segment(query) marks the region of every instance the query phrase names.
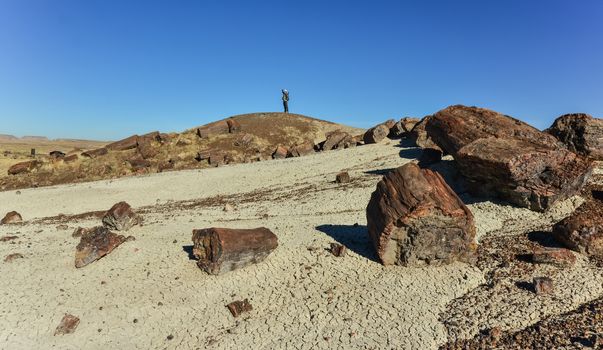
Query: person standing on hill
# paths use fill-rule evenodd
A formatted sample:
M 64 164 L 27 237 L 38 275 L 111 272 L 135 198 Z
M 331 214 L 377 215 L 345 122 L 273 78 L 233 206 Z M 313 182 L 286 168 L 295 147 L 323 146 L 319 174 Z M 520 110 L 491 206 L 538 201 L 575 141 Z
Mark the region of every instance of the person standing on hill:
M 287 113 L 289 112 L 288 107 L 289 96 L 289 92 L 285 89 L 282 89 L 282 99 L 284 108 L 284 112 Z

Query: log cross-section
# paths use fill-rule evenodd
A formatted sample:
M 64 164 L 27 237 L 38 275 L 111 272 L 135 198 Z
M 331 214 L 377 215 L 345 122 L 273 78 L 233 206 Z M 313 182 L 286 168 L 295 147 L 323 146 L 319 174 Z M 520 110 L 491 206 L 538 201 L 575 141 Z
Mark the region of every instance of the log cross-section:
M 278 245 L 277 237 L 268 228 L 260 227 L 262 228 L 247 229 L 210 228 L 193 230 L 193 254 L 198 260 L 197 265 L 202 269 L 211 274 L 217 275 L 263 261 Z

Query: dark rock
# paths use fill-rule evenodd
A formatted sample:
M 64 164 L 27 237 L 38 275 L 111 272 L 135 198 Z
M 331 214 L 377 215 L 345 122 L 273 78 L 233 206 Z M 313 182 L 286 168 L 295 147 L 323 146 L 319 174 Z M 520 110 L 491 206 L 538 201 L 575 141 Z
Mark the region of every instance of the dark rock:
M 230 130 L 227 122 L 223 120 L 222 121 L 214 122 L 198 128 L 196 132 L 198 137 L 203 138 L 208 138 L 215 135 L 228 134 Z
M 216 275 L 240 268 L 263 261 L 278 245 L 277 237 L 271 231 L 262 227 L 253 229 L 241 229 L 213 228 L 194 230 L 192 238 L 194 244 L 193 249 L 193 254 L 198 260 L 197 265 L 208 273 Z
M 126 138 L 109 144 L 105 146 L 106 149 L 111 150 L 118 151 L 122 151 L 136 148 L 138 144 L 138 140 L 139 136 L 137 135 L 133 135 L 131 136 Z
M 351 180 L 348 172 L 342 172 L 338 174 L 337 173 L 335 182 L 338 183 L 349 183 Z
M 99 156 L 106 155 L 108 152 L 107 148 L 102 147 L 104 148 L 102 148 L 91 150 L 86 151 L 80 154 L 84 157 L 91 158 L 93 159 Z
M 595 118 L 587 114 L 566 114 L 556 119 L 550 128 L 544 131 L 555 137 L 567 146 L 570 151 L 598 160 L 603 160 L 603 119 Z
M 84 231 L 80 241 L 76 248 L 75 259 L 75 268 L 81 268 L 95 261 L 108 254 L 121 244 L 126 241 L 126 237 L 110 232 L 105 226 L 98 226 Z
M 422 169 L 413 163 L 408 163 L 385 175 L 373 193 L 367 208 L 368 231 L 379 258 L 384 265 L 416 265 L 449 263 L 453 261 L 473 261 L 475 252 L 475 227 L 472 214 L 439 174 L 428 169 Z
M 5 262 L 9 263 L 14 261 L 15 260 L 24 258 L 24 256 L 22 254 L 18 253 L 12 253 L 14 254 L 10 254 L 5 257 L 4 262 Z
M 128 160 L 128 163 L 130 163 L 131 167 L 135 170 L 147 168 L 151 166 L 151 164 L 148 160 L 141 158 L 143 157 L 137 156 L 139 157 L 134 157 Z
M 160 151 L 153 145 L 158 143 L 156 139 L 150 136 L 145 137 L 140 137 L 137 147 L 138 152 L 143 159 L 149 159 L 155 157 Z M 159 137 L 158 133 L 155 137 Z
M 288 151 L 289 150 L 285 147 L 279 145 L 272 154 L 272 158 L 275 159 L 282 159 L 286 158 Z
M 572 252 L 566 249 L 560 248 L 538 248 L 533 251 L 532 258 L 533 263 L 550 264 L 559 267 L 563 268 L 572 266 L 575 262 L 576 258 Z
M 227 124 L 229 131 L 229 133 L 235 133 L 240 131 L 241 130 L 241 126 L 239 122 L 233 119 L 229 119 L 227 120 Z
M 337 257 L 341 257 L 344 256 L 347 250 L 347 248 L 343 245 L 336 243 L 330 243 L 329 252 L 333 255 Z
M 394 124 L 394 126 L 390 128 L 390 132 L 388 137 L 392 138 L 396 138 L 405 137 L 409 136 L 412 129 L 420 120 L 419 118 L 404 117 Z
M 198 161 L 205 161 L 203 160 L 209 161 L 212 151 L 210 150 L 204 150 L 198 152 L 196 157 L 194 158 Z
M 50 157 L 54 159 L 61 159 L 65 157 L 66 155 L 65 153 L 61 151 L 55 150 L 56 151 L 51 151 L 49 154 Z
M 366 131 L 363 137 L 364 144 L 368 144 L 377 143 L 381 141 L 387 137 L 390 131 L 390 129 L 384 124 L 380 124 Z
M 549 294 L 553 292 L 553 282 L 551 278 L 547 277 L 534 277 L 533 280 L 533 284 L 534 290 L 537 295 L 540 295 Z
M 314 146 L 315 148 L 314 142 L 310 141 L 306 141 L 306 142 L 296 145 L 290 148 L 288 152 L 287 157 L 297 157 L 309 155 L 314 153 Z
M 568 217 L 553 226 L 553 237 L 560 243 L 570 249 L 590 256 L 603 257 L 603 202 L 595 199 L 591 199 L 582 204 L 577 210 Z
M 42 163 L 36 160 L 29 160 L 31 161 L 26 161 L 17 163 L 11 166 L 8 170 L 8 175 L 16 175 L 25 173 L 29 173 L 36 169 L 42 165 Z
M 349 133 L 338 130 L 326 134 L 326 140 L 322 143 L 321 148 L 322 151 L 341 149 L 347 148 L 355 146 L 355 142 Z
M 64 316 L 57 327 L 54 333 L 55 337 L 57 335 L 62 335 L 74 333 L 74 332 L 79 324 L 80 320 L 79 318 L 73 315 L 67 314 L 64 315 Z
M 469 190 L 474 194 L 486 196 L 495 195 L 516 205 L 538 211 L 544 211 L 557 201 L 565 199 L 577 193 L 584 184 L 592 172 L 592 164 L 561 146 L 555 138 L 513 118 L 489 110 L 473 107 L 451 106 L 428 118 L 426 129 L 429 136 L 445 152 L 453 156 L 460 172 L 467 180 Z
M 162 142 L 162 137 L 159 131 L 155 131 L 142 135 L 138 137 L 137 142 L 138 144 L 142 143 L 161 142 Z
M 19 213 L 15 211 L 10 211 L 12 212 L 7 213 L 4 217 L 0 222 L 0 224 L 9 224 L 22 222 L 22 217 Z
M 441 150 L 436 149 L 432 148 L 426 148 L 422 150 L 421 154 L 418 159 L 418 163 L 420 167 L 427 167 L 433 164 L 440 162 L 442 158 L 442 154 Z
M 106 213 L 102 219 L 103 224 L 108 228 L 120 231 L 127 231 L 132 227 L 141 223 L 142 222 L 141 217 L 134 212 L 129 204 L 123 201 L 112 206 Z
M 244 299 L 244 300 L 232 302 L 225 306 L 229 309 L 233 317 L 237 317 L 246 312 L 252 311 L 252 306 L 249 302 L 248 299 Z

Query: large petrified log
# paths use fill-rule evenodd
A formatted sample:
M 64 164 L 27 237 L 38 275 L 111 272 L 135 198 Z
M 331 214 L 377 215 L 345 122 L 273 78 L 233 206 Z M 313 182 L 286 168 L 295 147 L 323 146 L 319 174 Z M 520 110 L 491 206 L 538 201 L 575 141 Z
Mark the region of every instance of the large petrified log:
M 363 138 L 364 143 L 367 144 L 377 143 L 381 141 L 387 137 L 390 132 L 390 129 L 386 123 L 384 123 L 374 126 L 376 127 L 371 128 L 364 133 Z M 395 122 L 391 124 L 392 128 L 395 124 Z
M 448 263 L 454 261 L 470 261 L 474 258 L 475 246 L 474 240 L 476 230 L 471 212 L 447 184 L 439 174 L 428 169 L 422 169 L 413 163 L 409 163 L 387 174 L 378 184 L 376 190 L 372 195 L 366 211 L 369 235 L 383 264 L 414 265 Z
M 356 145 L 356 142 L 352 136 L 346 132 L 341 131 L 337 130 L 326 134 L 326 140 L 322 143 L 321 148 L 322 151 L 341 149 L 352 147 Z
M 516 205 L 543 212 L 556 201 L 565 199 L 577 193 L 587 180 L 592 172 L 592 162 L 569 151 L 551 135 L 542 132 L 519 120 L 485 109 L 457 105 L 449 107 L 436 113 L 427 120 L 426 129 L 429 136 L 443 151 L 452 155 L 455 159 L 462 175 L 468 180 L 469 190 L 478 195 L 495 195 Z
M 24 173 L 29 173 L 41 166 L 42 163 L 36 160 L 29 160 L 31 161 L 26 161 L 17 163 L 11 166 L 7 171 L 8 175 L 16 175 Z
M 304 142 L 296 145 L 290 148 L 288 152 L 287 157 L 298 157 L 308 155 L 314 153 L 314 148 L 315 146 L 313 141 L 306 141 Z
M 122 235 L 118 235 L 109 231 L 105 226 L 98 226 L 90 229 L 85 229 L 82 234 L 80 242 L 76 247 L 75 260 L 75 268 L 81 268 L 95 261 L 108 254 L 118 246 L 127 240 L 134 238 L 131 236 L 127 238 Z
M 137 135 L 133 135 L 131 136 L 126 138 L 109 144 L 105 146 L 106 149 L 111 150 L 118 151 L 122 151 L 136 148 L 138 144 L 138 140 L 139 136 Z
M 263 261 L 278 245 L 277 237 L 267 228 L 262 227 L 253 229 L 242 229 L 212 228 L 193 230 L 192 240 L 194 244 L 193 249 L 193 254 L 198 260 L 197 265 L 208 273 L 217 275 Z
M 603 255 L 603 201 L 595 199 L 589 199 L 568 217 L 553 226 L 553 237 L 559 242 L 567 247 L 580 253 L 601 258 Z
M 107 154 L 108 152 L 107 148 L 104 147 L 96 149 L 86 151 L 80 154 L 85 157 L 92 158 L 92 159 L 97 157 L 100 156 Z
M 587 114 L 566 114 L 556 119 L 550 128 L 544 131 L 555 137 L 562 142 L 572 151 L 597 160 L 603 160 L 603 119 L 595 118 Z

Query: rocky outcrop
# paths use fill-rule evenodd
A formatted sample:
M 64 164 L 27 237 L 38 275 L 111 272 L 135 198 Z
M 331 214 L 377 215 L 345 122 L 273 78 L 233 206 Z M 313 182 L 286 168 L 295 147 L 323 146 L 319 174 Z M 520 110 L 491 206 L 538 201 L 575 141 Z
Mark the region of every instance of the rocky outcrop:
M 449 263 L 453 261 L 473 261 L 475 249 L 475 227 L 472 214 L 439 174 L 427 169 L 422 169 L 413 163 L 409 163 L 385 175 L 372 195 L 366 211 L 369 236 L 377 252 L 378 257 L 384 265 L 416 265 Z
M 380 124 L 366 131 L 363 136 L 363 140 L 365 144 L 369 144 L 376 143 L 380 142 L 387 137 L 390 132 L 390 128 L 385 124 Z
M 497 196 L 516 205 L 538 211 L 544 211 L 557 201 L 565 199 L 577 193 L 584 184 L 592 172 L 592 164 L 585 159 L 567 150 L 552 136 L 542 132 L 519 120 L 486 109 L 462 106 L 451 106 L 431 116 L 427 121 L 426 130 L 429 136 L 443 151 L 452 155 L 457 163 L 460 172 L 467 180 L 469 190 L 478 195 Z
M 192 240 L 194 244 L 193 249 L 193 254 L 198 260 L 197 265 L 208 273 L 217 275 L 263 261 L 278 245 L 277 237 L 269 229 L 261 227 L 262 228 L 248 229 L 210 228 L 206 229 L 193 230 Z
M 122 235 L 118 235 L 109 231 L 105 226 L 98 226 L 93 228 L 85 230 L 82 234 L 80 242 L 76 247 L 75 260 L 75 268 L 81 268 L 99 259 L 108 254 L 128 239 Z
M 356 145 L 356 143 L 351 135 L 345 132 L 338 130 L 328 133 L 326 136 L 326 140 L 322 143 L 321 148 L 322 151 L 341 149 L 352 147 Z
M 30 161 L 26 161 L 17 163 L 11 166 L 8 170 L 8 175 L 16 175 L 20 174 L 29 173 L 41 166 L 41 162 L 40 162 L 36 160 L 32 160 Z
M 0 224 L 9 224 L 22 222 L 22 217 L 19 213 L 15 211 L 10 211 L 12 212 L 7 213 L 4 217 L 0 222 Z
M 595 118 L 587 114 L 566 114 L 556 119 L 550 128 L 544 131 L 552 135 L 564 144 L 573 152 L 598 160 L 603 160 L 603 119 Z
M 141 217 L 134 212 L 129 204 L 123 201 L 118 203 L 117 203 L 110 208 L 102 218 L 103 225 L 111 229 L 121 231 L 127 231 L 132 227 L 141 223 L 142 222 Z
M 583 204 L 573 213 L 568 217 L 553 226 L 553 236 L 558 242 L 571 249 L 580 253 L 601 258 L 603 255 L 603 201 L 595 199 L 590 199 Z

